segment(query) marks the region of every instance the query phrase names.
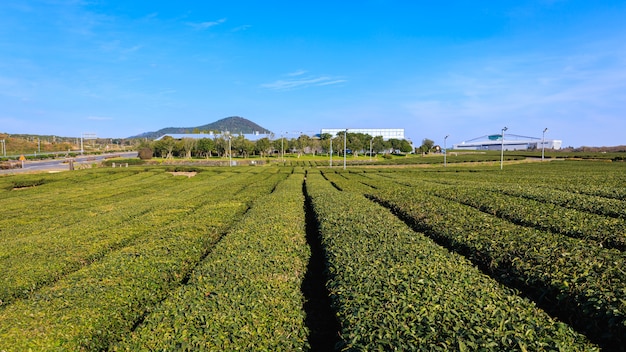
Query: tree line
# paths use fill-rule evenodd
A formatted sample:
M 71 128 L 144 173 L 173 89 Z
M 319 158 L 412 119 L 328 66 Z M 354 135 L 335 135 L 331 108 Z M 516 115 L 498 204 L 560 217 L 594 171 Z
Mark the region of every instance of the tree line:
M 335 136 L 325 133 L 318 138 L 302 134 L 296 138 L 282 138 L 272 139 L 264 137 L 254 141 L 246 139 L 244 135 L 216 135 L 212 138 L 191 138 L 175 139 L 167 135 L 159 140 L 141 142 L 139 149 L 154 156 L 165 158 L 172 158 L 176 157 L 189 158 L 194 157 L 198 158 L 223 157 L 229 155 L 229 149 L 232 156 L 239 157 L 261 156 L 259 157 L 278 156 L 285 154 L 298 154 L 298 156 L 305 154 L 324 154 L 329 155 L 331 151 L 336 155 L 343 155 L 344 143 L 344 133 L 339 133 Z M 413 146 L 405 139 L 394 139 L 384 140 L 381 136 L 373 137 L 367 134 L 348 132 L 345 136 L 345 142 L 347 153 L 357 156 L 361 154 L 369 154 L 371 146 L 372 154 L 403 153 L 413 152 Z

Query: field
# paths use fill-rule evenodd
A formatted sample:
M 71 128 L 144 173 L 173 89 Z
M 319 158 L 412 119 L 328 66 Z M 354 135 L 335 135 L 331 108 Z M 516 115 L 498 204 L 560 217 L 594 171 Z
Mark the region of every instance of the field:
M 626 166 L 622 162 L 588 161 L 507 164 L 503 171 L 494 165 L 417 167 L 318 167 L 311 163 L 287 163 L 283 166 L 193 167 L 194 173 L 173 173 L 164 167 L 136 166 L 120 169 L 90 169 L 52 174 L 0 176 L 0 351 L 49 350 L 195 350 L 219 351 L 228 350 L 475 350 L 562 351 L 625 350 L 626 340 Z

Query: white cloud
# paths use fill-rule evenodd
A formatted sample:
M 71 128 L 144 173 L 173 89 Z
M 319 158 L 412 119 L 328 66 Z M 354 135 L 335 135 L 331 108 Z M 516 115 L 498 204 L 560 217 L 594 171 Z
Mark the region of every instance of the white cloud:
M 342 83 L 347 82 L 347 80 L 341 79 L 335 79 L 337 80 L 332 80 L 320 82 L 320 83 L 316 85 L 321 86 L 322 86 L 338 84 Z
M 197 30 L 203 30 L 216 26 L 225 22 L 227 22 L 226 21 L 225 17 L 216 21 L 210 21 L 195 23 L 191 22 L 186 24 Z
M 515 57 L 488 57 L 457 65 L 450 72 L 416 84 L 411 90 L 419 93 L 402 104 L 408 113 L 421 121 L 432 122 L 432 129 L 439 129 L 441 134 L 451 133 L 460 138 L 473 137 L 482 133 L 491 133 L 506 125 L 516 134 L 536 136 L 545 127 L 550 127 L 556 137 L 567 141 L 571 145 L 604 143 L 613 144 L 622 144 L 614 131 L 620 128 L 626 99 L 626 52 L 615 49 L 565 53 L 519 55 Z M 566 130 L 566 126 L 574 126 L 571 131 Z
M 232 32 L 244 31 L 252 27 L 251 25 L 241 25 L 243 26 L 239 26 L 232 29 Z
M 288 73 L 287 76 L 299 76 L 304 74 L 308 71 L 304 70 L 298 70 L 291 73 Z
M 325 86 L 338 84 L 346 82 L 348 81 L 339 77 L 321 76 L 302 76 L 307 72 L 303 70 L 300 70 L 287 74 L 288 77 L 296 77 L 294 78 L 279 80 L 271 83 L 261 84 L 262 87 L 274 90 L 290 90 L 315 86 Z

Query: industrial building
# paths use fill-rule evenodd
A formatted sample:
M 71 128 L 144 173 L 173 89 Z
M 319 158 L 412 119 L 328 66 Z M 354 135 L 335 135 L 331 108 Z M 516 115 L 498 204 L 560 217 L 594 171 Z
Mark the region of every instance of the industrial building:
M 453 149 L 458 150 L 502 150 L 502 149 L 511 151 L 516 150 L 549 149 L 560 149 L 562 144 L 562 140 L 550 139 L 545 139 L 534 137 L 521 136 L 512 134 L 504 134 L 504 140 L 502 134 L 494 134 L 479 137 L 453 145 Z
M 382 136 L 384 140 L 395 139 L 405 139 L 404 130 L 405 129 L 364 129 L 358 128 L 354 129 L 350 128 L 351 129 L 347 129 L 348 133 L 358 133 L 367 134 L 373 137 Z M 330 128 L 332 129 L 321 129 L 321 134 L 329 133 L 333 136 L 337 135 L 337 133 L 342 133 L 347 130 L 345 129 Z

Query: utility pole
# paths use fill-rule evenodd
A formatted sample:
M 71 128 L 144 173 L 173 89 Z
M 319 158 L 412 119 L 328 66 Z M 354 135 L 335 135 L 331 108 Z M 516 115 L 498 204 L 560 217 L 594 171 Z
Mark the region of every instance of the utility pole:
M 232 167 L 232 153 L 231 140 L 232 136 L 230 135 L 228 135 L 229 147 L 229 167 Z
M 346 167 L 346 162 L 347 140 L 347 133 L 348 129 L 345 129 L 344 134 L 344 161 L 343 168 L 345 171 Z
M 282 132 L 281 134 L 281 152 L 282 162 L 284 162 L 285 161 L 284 156 L 284 136 Z
M 332 169 L 333 163 L 332 159 L 333 155 L 333 150 L 332 145 L 333 137 L 331 134 L 330 143 L 330 166 Z
M 543 130 L 542 141 L 542 155 L 541 160 L 544 161 L 544 157 L 545 143 L 545 134 L 548 130 L 548 128 L 546 128 Z
M 501 171 L 503 168 L 503 162 L 504 144 L 504 132 L 508 130 L 509 129 L 505 126 L 502 130 L 501 137 L 501 161 L 500 165 L 501 167 Z
M 447 167 L 447 154 L 446 141 L 449 136 L 450 135 L 446 135 L 444 138 L 444 167 Z

